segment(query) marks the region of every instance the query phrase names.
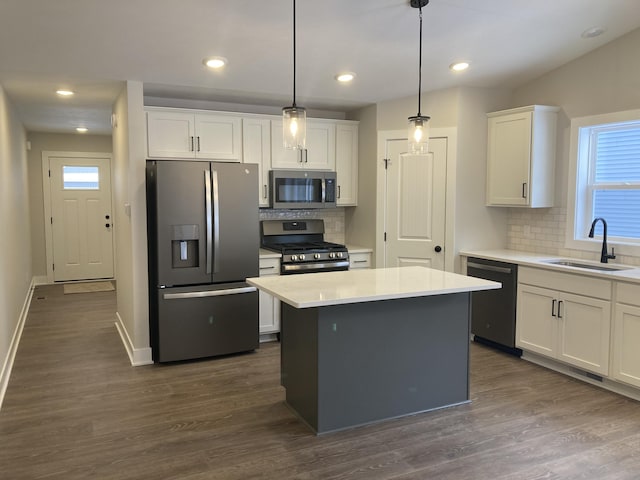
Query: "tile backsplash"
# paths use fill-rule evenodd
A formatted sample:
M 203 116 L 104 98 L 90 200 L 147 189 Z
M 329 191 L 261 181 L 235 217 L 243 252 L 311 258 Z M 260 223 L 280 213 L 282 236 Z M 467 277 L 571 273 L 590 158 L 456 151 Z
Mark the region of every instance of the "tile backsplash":
M 599 252 L 585 251 L 565 248 L 565 240 L 567 216 L 565 207 L 555 207 L 554 208 L 536 209 L 512 208 L 509 213 L 508 219 L 507 242 L 508 249 L 582 259 L 595 261 L 599 261 Z M 640 257 L 626 256 L 617 254 L 616 263 L 632 265 L 640 265 Z
M 260 220 L 277 219 L 290 219 L 294 220 L 305 219 L 324 219 L 325 233 L 324 238 L 326 241 L 343 244 L 345 243 L 345 208 L 336 208 L 334 209 L 293 210 L 267 209 L 260 209 Z

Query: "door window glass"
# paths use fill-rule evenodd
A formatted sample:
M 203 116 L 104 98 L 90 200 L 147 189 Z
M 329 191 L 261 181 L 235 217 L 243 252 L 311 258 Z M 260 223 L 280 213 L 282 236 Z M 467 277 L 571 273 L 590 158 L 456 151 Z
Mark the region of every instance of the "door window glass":
M 99 167 L 95 166 L 63 166 L 63 190 L 99 190 Z

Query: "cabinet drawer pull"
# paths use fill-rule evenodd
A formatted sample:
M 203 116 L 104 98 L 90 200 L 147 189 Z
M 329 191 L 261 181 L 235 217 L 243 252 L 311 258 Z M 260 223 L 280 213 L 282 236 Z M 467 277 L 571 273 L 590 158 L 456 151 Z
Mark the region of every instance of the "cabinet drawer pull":
M 368 260 L 354 260 L 353 263 L 368 263 Z
M 551 314 L 554 318 L 556 316 L 555 309 L 556 304 L 556 300 L 554 298 L 552 301 L 552 310 Z
M 275 266 L 271 265 L 273 266 L 263 267 L 258 268 L 261 270 L 266 270 L 275 269 Z

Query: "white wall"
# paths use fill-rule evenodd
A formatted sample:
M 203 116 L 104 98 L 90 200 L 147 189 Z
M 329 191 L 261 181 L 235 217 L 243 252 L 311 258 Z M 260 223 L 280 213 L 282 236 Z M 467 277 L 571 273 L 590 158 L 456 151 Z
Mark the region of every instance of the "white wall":
M 377 180 L 376 176 L 378 158 L 377 151 L 377 106 L 373 105 L 351 113 L 349 120 L 359 120 L 358 171 L 358 207 L 351 207 L 345 208 L 345 239 L 347 243 L 375 249 L 376 215 Z
M 23 310 L 29 295 L 32 276 L 30 237 L 28 176 L 25 129 L 19 121 L 4 91 L 0 85 L 0 223 L 2 230 L 0 239 L 0 405 L 8 381 L 11 357 L 17 346 L 15 335 L 23 317 Z
M 511 102 L 512 107 L 534 104 L 556 105 L 561 108 L 558 120 L 558 139 L 556 165 L 556 207 L 551 209 L 509 209 L 508 247 L 513 249 L 535 251 L 555 255 L 572 256 L 595 260 L 599 259 L 599 253 L 564 249 L 570 138 L 570 123 L 572 118 L 640 108 L 640 64 L 637 53 L 640 49 L 640 28 L 515 90 Z M 616 262 L 640 265 L 640 257 L 625 257 L 618 255 Z M 528 225 L 532 234 L 524 236 L 524 225 Z
M 129 81 L 117 99 L 113 109 L 116 119 L 116 124 L 113 130 L 114 210 L 116 246 L 117 311 L 118 319 L 118 327 L 133 365 L 151 363 L 151 350 L 149 345 L 147 250 L 145 176 L 146 131 L 143 102 L 142 82 Z
M 432 128 L 454 128 L 457 133 L 455 166 L 451 170 L 455 172 L 455 180 L 447 185 L 453 185 L 454 192 L 448 192 L 447 198 L 454 204 L 453 215 L 447 219 L 451 226 L 445 246 L 454 249 L 455 260 L 454 269 L 458 270 L 458 250 L 463 249 L 499 248 L 506 246 L 507 213 L 504 209 L 498 210 L 485 207 L 486 152 L 487 126 L 486 113 L 504 108 L 508 105 L 511 91 L 502 89 L 483 89 L 455 88 L 440 91 L 423 93 L 422 115 L 429 115 Z M 403 130 L 407 128 L 408 117 L 417 114 L 417 97 L 407 97 L 381 103 L 376 106 L 350 113 L 349 118 L 361 119 L 360 160 L 360 189 L 358 206 L 355 211 L 347 214 L 347 241 L 373 247 L 375 243 L 375 221 L 380 221 L 381 215 L 375 211 L 375 196 L 383 193 L 376 191 L 375 174 L 380 171 L 377 164 L 381 152 L 375 152 L 378 131 Z M 375 122 L 370 118 L 375 114 Z
M 494 89 L 476 89 L 467 88 L 459 90 L 457 123 L 458 133 L 455 207 L 455 249 L 456 255 L 455 270 L 460 271 L 458 251 L 468 249 L 482 249 L 505 248 L 507 241 L 507 210 L 502 208 L 486 207 L 487 131 L 487 113 L 502 109 L 507 103 L 511 94 L 510 90 Z
M 93 152 L 110 153 L 112 148 L 111 136 L 101 135 L 69 134 L 35 133 L 30 131 L 27 138 L 31 144 L 31 149 L 28 153 L 28 169 L 31 215 L 31 248 L 33 271 L 33 276 L 47 276 L 45 238 L 43 185 L 42 170 L 42 151 Z

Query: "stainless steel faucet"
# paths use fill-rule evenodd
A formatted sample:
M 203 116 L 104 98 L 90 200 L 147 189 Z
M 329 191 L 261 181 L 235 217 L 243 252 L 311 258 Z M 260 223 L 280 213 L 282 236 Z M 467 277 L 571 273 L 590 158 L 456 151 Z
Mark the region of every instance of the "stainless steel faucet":
M 598 217 L 593 220 L 589 234 L 588 233 L 589 238 L 594 238 L 594 234 L 595 226 L 598 221 L 601 221 L 603 225 L 603 238 L 600 263 L 608 263 L 608 259 L 615 259 L 614 248 L 612 248 L 612 253 L 608 255 L 607 240 L 607 224 L 604 218 Z

